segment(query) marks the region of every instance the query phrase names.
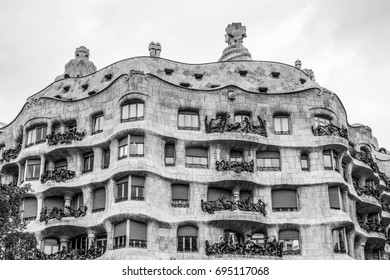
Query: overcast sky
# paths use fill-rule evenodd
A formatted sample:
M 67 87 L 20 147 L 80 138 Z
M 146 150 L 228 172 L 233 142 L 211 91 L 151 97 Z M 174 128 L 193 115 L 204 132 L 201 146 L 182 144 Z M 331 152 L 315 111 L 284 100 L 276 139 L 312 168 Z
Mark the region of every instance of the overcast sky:
M 318 83 L 336 93 L 342 101 L 347 111 L 349 124 L 362 123 L 371 127 L 381 146 L 390 149 L 390 91 L 388 85 L 390 81 L 389 59 L 390 45 L 390 0 L 362 0 L 348 1 L 340 0 L 306 1 L 260 1 L 201 0 L 191 1 L 150 0 L 134 1 L 60 1 L 46 0 L 24 1 L 18 0 L 6 1 L 2 0 L 0 12 L 0 121 L 9 123 L 16 117 L 28 97 L 38 92 L 54 81 L 56 76 L 64 73 L 64 65 L 74 57 L 75 48 L 84 45 L 90 49 L 90 60 L 100 69 L 124 58 L 148 55 L 148 43 L 153 40 L 162 43 L 162 57 L 182 62 L 199 63 L 217 61 L 226 45 L 224 41 L 225 28 L 229 23 L 240 22 L 247 27 L 247 38 L 243 41 L 255 60 L 277 61 L 293 65 L 297 57 L 301 60 L 304 68 L 313 68 Z

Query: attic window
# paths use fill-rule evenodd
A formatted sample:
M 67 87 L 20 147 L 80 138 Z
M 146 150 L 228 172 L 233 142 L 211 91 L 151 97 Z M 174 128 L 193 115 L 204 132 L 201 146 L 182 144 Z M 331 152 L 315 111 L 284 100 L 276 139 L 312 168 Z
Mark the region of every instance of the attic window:
M 70 85 L 66 85 L 68 86 L 64 86 L 63 89 L 64 92 L 68 92 L 70 88 Z
M 275 78 L 279 78 L 280 76 L 280 72 L 272 72 L 272 77 Z
M 213 84 L 209 87 L 212 88 L 216 88 L 221 86 L 217 84 Z
M 55 98 L 62 99 L 62 96 L 61 95 L 58 95 L 54 96 Z
M 306 79 L 301 78 L 300 80 L 301 84 L 304 84 L 306 81 Z
M 247 76 L 248 71 L 246 70 L 240 70 L 238 71 L 240 75 L 240 76 L 244 77 Z
M 84 84 L 81 86 L 84 92 L 85 91 L 88 89 L 89 85 L 90 84 Z
M 106 74 L 104 77 L 106 81 L 108 81 L 112 79 L 113 75 L 112 73 L 108 73 L 110 74 Z
M 259 92 L 264 93 L 268 92 L 268 87 L 260 87 L 258 88 Z
M 182 82 L 181 81 L 180 86 L 185 87 L 187 88 L 191 86 L 191 84 L 190 83 Z
M 199 74 L 194 74 L 196 80 L 202 80 L 203 76 L 203 74 L 197 73 Z
M 166 75 L 173 75 L 171 74 L 175 71 L 174 70 L 169 68 L 165 68 L 164 70 Z
M 93 90 L 87 93 L 89 94 L 87 95 L 91 96 L 97 93 L 97 91 L 95 90 Z

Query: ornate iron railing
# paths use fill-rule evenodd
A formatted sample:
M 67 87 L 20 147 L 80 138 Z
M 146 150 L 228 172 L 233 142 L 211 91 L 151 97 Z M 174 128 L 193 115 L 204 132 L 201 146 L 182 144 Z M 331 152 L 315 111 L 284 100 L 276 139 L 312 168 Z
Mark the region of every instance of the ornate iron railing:
M 390 205 L 386 203 L 385 202 L 382 198 L 380 201 L 381 202 L 381 206 L 382 210 L 390 213 Z
M 312 125 L 312 131 L 315 136 L 322 136 L 333 135 L 338 136 L 344 138 L 348 140 L 348 132 L 346 128 L 340 128 L 332 124 L 329 124 L 325 126 L 319 125 L 316 127 L 314 128 Z
M 40 222 L 41 222 L 45 221 L 46 225 L 49 220 L 53 219 L 62 220 L 62 218 L 67 217 L 74 217 L 76 218 L 81 217 L 86 215 L 87 207 L 86 205 L 79 207 L 79 209 L 75 210 L 68 206 L 65 206 L 64 209 L 59 208 L 55 207 L 52 209 L 47 209 L 47 207 L 43 208 L 40 214 Z
M 357 219 L 360 226 L 363 229 L 369 233 L 372 232 L 376 232 L 380 233 L 385 234 L 385 228 L 382 223 L 378 222 L 364 222 L 364 220 L 362 218 L 358 217 Z
M 187 168 L 194 168 L 207 169 L 208 167 L 208 165 L 206 164 L 198 164 L 186 163 L 185 166 Z
M 85 129 L 83 132 L 79 132 L 71 130 L 72 131 L 67 131 L 63 133 L 56 133 L 52 132 L 52 133 L 46 136 L 48 145 L 50 146 L 55 145 L 59 144 L 57 143 L 64 144 L 69 144 L 73 141 L 82 141 L 85 136 Z
M 4 151 L 2 155 L 2 159 L 1 162 L 5 161 L 9 161 L 8 162 L 12 159 L 16 159 L 19 154 L 21 150 L 22 145 L 20 142 L 15 149 L 9 149 Z
M 231 210 L 229 211 L 237 210 L 254 212 L 258 212 L 266 216 L 267 212 L 265 209 L 266 205 L 260 198 L 256 204 L 251 202 L 251 197 L 249 197 L 243 201 L 238 201 L 234 202 L 227 200 L 224 196 L 220 196 L 216 201 L 205 201 L 201 200 L 201 205 L 202 211 L 212 214 L 216 211 Z
M 277 241 L 274 236 L 272 241 L 265 240 L 264 244 L 257 244 L 250 240 L 249 240 L 244 244 L 233 244 L 233 238 L 226 236 L 221 237 L 221 242 L 210 245 L 209 241 L 206 241 L 206 255 L 234 254 L 237 255 L 254 255 L 269 256 L 282 257 L 283 253 L 283 243 Z
M 257 167 L 257 170 L 260 171 L 281 171 L 281 167 L 276 167 L 276 166 L 274 167 Z
M 360 186 L 359 186 L 357 182 L 353 182 L 353 185 L 355 189 L 358 196 L 366 195 L 374 197 L 374 198 L 380 202 L 380 199 L 381 191 L 373 188 L 373 187 L 367 185 L 362 187 Z
M 240 173 L 244 171 L 249 172 L 254 172 L 254 160 L 248 161 L 250 162 L 230 161 L 220 160 L 222 161 L 216 161 L 216 170 L 219 171 L 233 171 L 237 173 Z
M 147 241 L 145 240 L 139 240 L 133 239 L 129 239 L 129 247 L 142 248 L 146 249 L 147 247 Z
M 353 149 L 354 148 L 350 146 L 349 149 L 350 154 L 353 158 L 363 162 L 364 163 L 370 166 L 370 167 L 373 171 L 377 173 L 379 172 L 379 168 L 376 162 L 375 163 L 370 153 L 362 152 L 358 152 Z
M 42 251 L 39 250 L 31 254 L 31 260 L 90 260 L 95 259 L 103 255 L 106 249 L 105 247 L 96 247 L 92 246 L 92 247 L 86 250 L 85 249 L 69 250 L 68 251 L 64 250 L 61 251 L 53 254 L 46 254 Z
M 378 173 L 381 180 L 383 180 L 385 182 L 385 186 L 386 185 L 384 190 L 387 192 L 390 192 L 390 178 L 387 177 L 386 174 L 380 171 Z
M 267 137 L 266 121 L 257 116 L 260 125 L 254 125 L 252 120 L 251 122 L 247 116 L 242 122 L 232 123 L 234 124 L 228 122 L 230 115 L 225 115 L 223 116 L 219 116 L 215 119 L 208 120 L 207 115 L 205 118 L 205 123 L 206 133 L 211 133 L 236 132 L 240 132 L 258 134 Z
M 73 171 L 65 169 L 59 169 L 55 170 L 47 170 L 41 175 L 41 179 L 40 179 L 42 184 L 45 183 L 50 180 L 58 182 L 65 182 L 65 181 L 73 179 L 75 176 L 75 171 Z

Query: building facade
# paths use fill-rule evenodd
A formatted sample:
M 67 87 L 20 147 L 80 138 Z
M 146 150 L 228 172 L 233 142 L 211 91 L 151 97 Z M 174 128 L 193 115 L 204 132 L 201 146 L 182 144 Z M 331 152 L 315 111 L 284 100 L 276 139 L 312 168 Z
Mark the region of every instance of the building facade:
M 316 83 L 312 69 L 302 69 L 298 59 L 293 66 L 278 62 L 254 61 L 243 43 L 246 33 L 244 25 L 233 23 L 226 28 L 227 46 L 218 62 L 199 64 L 187 64 L 160 58 L 161 44 L 149 43 L 149 56 L 131 58 L 117 62 L 98 71 L 89 58 L 89 49 L 82 47 L 76 49 L 75 58 L 65 65 L 65 73 L 40 92 L 30 97 L 14 121 L 0 129 L 0 167 L 2 182 L 17 187 L 29 183 L 33 190 L 24 201 L 23 216 L 28 223 L 27 230 L 35 233 L 41 249 L 48 255 L 63 250 L 86 249 L 92 246 L 106 248 L 100 259 L 236 259 L 249 258 L 272 259 L 388 259 L 390 251 L 387 236 L 390 214 L 390 154 L 380 147 L 369 126 L 348 124 L 346 111 L 338 96 Z

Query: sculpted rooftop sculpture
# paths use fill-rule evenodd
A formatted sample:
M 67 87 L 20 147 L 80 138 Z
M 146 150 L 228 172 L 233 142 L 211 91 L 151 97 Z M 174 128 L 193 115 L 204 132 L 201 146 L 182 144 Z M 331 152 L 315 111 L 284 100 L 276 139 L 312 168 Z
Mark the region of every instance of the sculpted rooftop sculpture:
M 234 23 L 227 25 L 229 26 L 225 29 L 226 31 L 225 38 L 225 42 L 228 43 L 228 47 L 223 50 L 223 53 L 219 61 L 248 60 L 252 60 L 251 54 L 249 52 L 243 45 L 243 38 L 247 37 L 246 32 L 246 27 L 241 25 L 241 23 Z

